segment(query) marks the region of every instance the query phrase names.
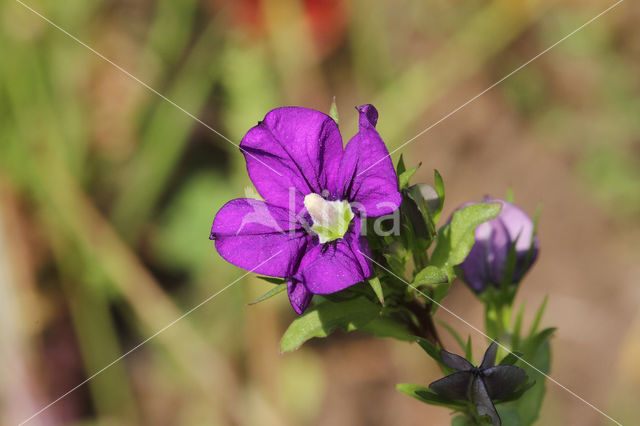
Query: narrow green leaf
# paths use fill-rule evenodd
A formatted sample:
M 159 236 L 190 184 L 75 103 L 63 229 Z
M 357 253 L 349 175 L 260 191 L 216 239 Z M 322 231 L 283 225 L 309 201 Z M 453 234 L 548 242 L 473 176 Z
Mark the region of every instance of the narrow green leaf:
M 444 183 L 442 177 L 438 171 L 438 170 L 434 169 L 434 189 L 435 189 L 440 201 L 439 206 L 440 207 L 433 212 L 433 216 L 434 224 L 438 222 L 440 215 L 444 206 L 445 196 L 445 190 Z
M 543 315 L 546 309 L 547 304 L 548 300 L 548 295 L 546 295 L 537 311 L 529 333 L 529 338 L 531 338 L 537 331 L 541 321 Z
M 253 305 L 259 303 L 287 290 L 287 286 L 286 282 L 281 284 L 279 284 L 271 289 L 269 291 L 259 298 L 252 302 L 248 303 L 248 305 Z
M 337 105 L 335 96 L 334 95 L 332 102 L 329 113 L 329 116 L 335 121 L 336 125 L 339 125 L 339 118 Z
M 257 276 L 257 278 L 268 282 L 274 284 L 278 284 L 278 285 L 283 283 L 286 281 L 282 278 L 273 277 L 261 276 Z
M 466 346 L 465 342 L 457 331 L 451 326 L 447 323 L 443 321 L 438 319 L 438 323 L 448 331 L 456 341 L 460 347 L 462 351 L 465 351 L 466 347 Z
M 548 341 L 556 330 L 555 326 L 543 330 L 538 333 L 531 338 L 526 340 L 526 345 L 523 344 L 523 350 L 525 354 L 534 353 L 538 351 L 540 347 Z
M 395 385 L 397 390 L 405 394 L 428 404 L 448 407 L 457 410 L 465 409 L 467 405 L 463 402 L 450 400 L 437 394 L 426 387 L 418 385 L 405 383 Z
M 518 235 L 515 240 L 509 246 L 507 254 L 507 257 L 500 286 L 503 293 L 507 293 L 507 289 L 513 284 L 513 279 L 515 271 L 517 259 L 516 246 L 519 236 Z M 515 296 L 515 293 L 512 294 Z
M 440 302 L 446 297 L 451 286 L 452 281 L 450 279 L 447 283 L 441 284 L 436 285 L 433 289 L 433 293 L 431 303 L 432 301 L 431 310 L 432 314 L 435 314 L 440 305 Z
M 422 338 L 417 338 L 417 342 L 428 355 L 438 363 L 442 364 L 440 353 L 440 349 L 427 340 Z
M 522 302 L 519 309 L 515 319 L 513 327 L 512 340 L 512 348 L 515 350 L 519 349 L 520 339 L 521 330 L 523 317 L 525 306 L 524 302 Z
M 380 308 L 375 304 L 364 297 L 359 297 L 354 299 L 338 302 L 329 301 L 316 305 L 297 318 L 291 323 L 281 339 L 280 348 L 281 352 L 287 352 L 295 350 L 308 340 L 315 337 L 326 337 L 338 327 L 346 331 L 351 331 L 361 328 L 374 319 L 379 315 Z
M 380 302 L 381 305 L 384 306 L 384 296 L 380 280 L 377 276 L 373 278 L 369 279 L 368 282 Z
M 511 402 L 518 412 L 520 416 L 522 425 L 533 425 L 539 416 L 540 410 L 546 391 L 546 377 L 540 373 L 548 374 L 550 370 L 550 362 L 551 358 L 549 342 L 547 338 L 534 352 L 525 351 L 526 361 L 537 368 L 535 369 L 524 363 L 520 365 L 535 384 L 523 395 L 516 400 Z
M 469 335 L 467 341 L 465 348 L 465 357 L 470 363 L 475 364 L 474 362 L 472 346 L 472 340 L 471 335 Z

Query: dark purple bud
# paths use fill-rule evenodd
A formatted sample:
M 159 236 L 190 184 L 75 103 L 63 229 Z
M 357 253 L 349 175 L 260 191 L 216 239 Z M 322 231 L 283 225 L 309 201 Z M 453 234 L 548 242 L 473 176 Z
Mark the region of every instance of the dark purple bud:
M 539 251 L 539 239 L 534 233 L 534 223 L 525 212 L 515 205 L 503 200 L 486 197 L 482 202 L 498 202 L 502 203 L 502 209 L 498 217 L 482 224 L 475 229 L 475 243 L 464 262 L 460 265 L 461 277 L 475 292 L 481 292 L 490 285 L 499 289 L 503 281 L 514 285 L 518 284 L 536 259 Z M 514 257 L 512 267 L 509 267 L 510 253 Z M 477 203 L 469 203 L 460 207 L 464 207 Z

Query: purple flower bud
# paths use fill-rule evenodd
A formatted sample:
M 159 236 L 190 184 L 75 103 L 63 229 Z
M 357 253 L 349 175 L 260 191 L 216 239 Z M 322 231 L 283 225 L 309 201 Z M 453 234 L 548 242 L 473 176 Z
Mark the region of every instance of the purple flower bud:
M 489 286 L 500 288 L 502 282 L 517 285 L 535 261 L 539 250 L 539 239 L 534 233 L 534 223 L 525 212 L 515 205 L 503 200 L 486 197 L 482 202 L 498 202 L 502 203 L 502 209 L 498 217 L 482 224 L 476 228 L 474 245 L 466 258 L 460 266 L 462 278 L 474 292 L 480 293 Z M 509 253 L 513 246 L 515 257 L 515 264 L 510 274 L 508 265 Z M 468 203 L 460 207 L 461 208 L 478 203 Z M 506 273 L 512 275 L 507 277 Z

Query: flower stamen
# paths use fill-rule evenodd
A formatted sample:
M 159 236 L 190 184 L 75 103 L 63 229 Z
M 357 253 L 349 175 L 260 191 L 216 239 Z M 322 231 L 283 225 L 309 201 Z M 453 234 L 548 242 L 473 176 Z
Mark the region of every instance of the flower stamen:
M 339 200 L 333 201 L 328 201 L 318 194 L 311 193 L 305 196 L 304 204 L 312 219 L 313 223 L 311 230 L 318 235 L 320 243 L 323 244 L 338 239 L 343 238 L 348 229 L 349 225 L 354 217 L 354 214 L 348 202 Z

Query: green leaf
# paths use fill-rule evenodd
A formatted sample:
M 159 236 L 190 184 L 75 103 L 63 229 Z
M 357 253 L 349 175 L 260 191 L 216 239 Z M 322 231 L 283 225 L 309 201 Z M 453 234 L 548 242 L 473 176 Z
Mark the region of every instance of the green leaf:
M 430 285 L 448 283 L 448 277 L 446 273 L 436 266 L 430 265 L 420 271 L 415 277 L 412 284 L 416 287 L 422 285 Z
M 520 336 L 521 330 L 524 311 L 525 305 L 523 301 L 520 306 L 513 326 L 512 341 L 512 347 L 515 351 L 519 348 L 520 340 Z
M 476 426 L 479 424 L 473 420 L 469 418 L 465 415 L 459 415 L 454 418 L 453 418 L 451 422 L 451 426 Z
M 399 187 L 401 189 L 406 188 L 408 185 L 410 180 L 416 172 L 420 166 L 420 164 L 418 164 L 418 165 L 410 169 L 405 171 L 398 175 Z
M 271 289 L 266 293 L 262 296 L 254 301 L 249 303 L 248 305 L 253 305 L 259 303 L 287 290 L 287 286 L 286 282 L 281 284 L 279 284 Z
M 462 208 L 454 213 L 450 224 L 443 226 L 438 233 L 438 240 L 431 259 L 431 264 L 444 269 L 451 280 L 454 277 L 453 266 L 460 264 L 465 259 L 474 243 L 475 239 L 475 230 L 477 226 L 496 217 L 500 213 L 501 203 L 479 203 Z
M 401 277 L 405 277 L 405 265 L 409 255 L 408 251 L 405 249 L 401 243 L 396 241 L 387 246 L 383 255 L 391 269 L 394 273 Z
M 522 425 L 527 426 L 534 424 L 538 417 L 546 389 L 545 376 L 541 373 L 548 374 L 550 370 L 550 363 L 551 357 L 549 339 L 552 336 L 554 329 L 550 328 L 544 330 L 531 338 L 526 339 L 522 343 L 523 350 L 527 363 L 522 362 L 521 366 L 530 378 L 535 384 L 517 400 L 510 402 L 506 404 L 514 407 L 518 412 Z
M 297 318 L 291 323 L 281 339 L 280 348 L 281 352 L 287 352 L 295 350 L 308 340 L 315 337 L 326 337 L 338 327 L 346 331 L 352 331 L 361 328 L 377 317 L 381 309 L 375 304 L 364 297 L 359 297 L 354 299 L 338 302 L 324 302 L 313 307 Z
M 381 305 L 384 306 L 384 296 L 380 280 L 378 277 L 375 277 L 368 280 L 367 280 L 372 289 L 378 298 L 378 301 L 379 299 Z
M 551 327 L 543 330 L 531 338 L 526 340 L 523 344 L 523 350 L 525 354 L 532 353 L 536 353 L 543 344 L 548 341 L 555 331 L 556 329 L 555 327 Z
M 456 401 L 450 400 L 437 394 L 426 387 L 418 385 L 406 383 L 396 384 L 397 390 L 422 402 L 433 405 L 449 407 L 455 410 L 461 410 L 467 408 L 467 403 L 460 401 Z
M 504 357 L 500 362 L 499 365 L 513 365 L 519 361 L 523 354 L 520 352 L 513 351 L 515 352 L 511 352 Z
M 428 355 L 439 364 L 441 368 L 445 374 L 451 374 L 455 372 L 455 370 L 448 366 L 443 362 L 440 354 L 441 352 L 441 348 L 433 344 L 426 339 L 420 338 L 415 339 L 415 340 Z
M 548 300 L 548 295 L 546 295 L 537 311 L 529 333 L 529 338 L 531 338 L 537 331 L 546 308 Z
M 258 278 L 265 281 L 270 283 L 279 285 L 285 283 L 285 280 L 282 278 L 273 277 L 261 276 L 257 276 L 257 278 Z
M 496 409 L 503 425 L 508 426 L 524 426 L 520 419 L 520 416 L 518 412 L 514 407 L 507 405 L 500 404 L 496 406 Z M 487 424 L 491 425 L 491 421 Z M 494 402 L 494 404 L 499 404 L 499 403 Z
M 407 329 L 405 325 L 394 320 L 388 317 L 377 317 L 360 327 L 358 330 L 369 333 L 379 338 L 392 338 L 404 341 L 414 341 L 416 337 L 412 332 Z
M 339 118 L 336 100 L 336 99 L 334 95 L 332 102 L 329 113 L 329 116 L 335 121 L 336 125 L 339 125 Z
M 438 222 L 440 215 L 444 206 L 445 196 L 445 192 L 444 183 L 442 177 L 438 171 L 434 169 L 434 189 L 435 189 L 440 201 L 439 208 L 433 212 L 433 217 L 434 223 Z
M 428 294 L 422 291 L 418 290 L 430 303 L 432 312 L 435 312 L 440 302 L 447 294 L 450 287 L 450 282 L 446 273 L 437 267 L 430 265 L 420 271 L 413 280 L 412 287 L 429 286 Z
M 422 338 L 417 338 L 417 342 L 428 355 L 437 362 L 444 365 L 442 362 L 440 355 L 440 348 L 439 348 L 427 340 Z
M 497 404 L 518 400 L 525 392 L 535 386 L 536 382 L 534 379 L 533 381 L 529 381 L 520 386 L 510 395 L 505 399 L 494 402 Z
M 472 340 L 471 335 L 469 335 L 465 347 L 465 357 L 470 363 L 475 364 L 473 356 L 472 345 Z

